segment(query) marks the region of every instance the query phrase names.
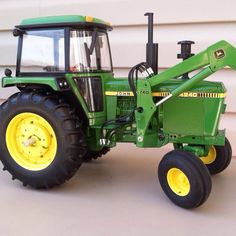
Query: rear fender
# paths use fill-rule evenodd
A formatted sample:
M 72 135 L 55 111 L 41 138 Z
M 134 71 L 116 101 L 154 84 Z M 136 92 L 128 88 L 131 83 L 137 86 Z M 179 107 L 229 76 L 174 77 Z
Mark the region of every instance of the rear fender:
M 49 86 L 52 90 L 57 91 L 68 89 L 69 87 L 65 79 L 61 78 L 49 77 L 3 77 L 2 80 L 2 87 L 21 86 L 36 85 L 40 85 Z

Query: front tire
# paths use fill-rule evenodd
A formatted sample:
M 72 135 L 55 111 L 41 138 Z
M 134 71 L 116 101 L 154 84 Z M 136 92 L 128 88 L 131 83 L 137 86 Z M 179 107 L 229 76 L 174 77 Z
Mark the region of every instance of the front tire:
M 1 160 L 4 166 L 4 169 L 9 171 L 13 179 L 17 179 L 21 181 L 24 186 L 28 185 L 34 188 L 50 188 L 54 186 L 59 185 L 70 179 L 75 173 L 82 163 L 84 155 L 86 154 L 87 149 L 84 135 L 79 125 L 79 122 L 70 106 L 61 100 L 56 95 L 34 92 L 21 92 L 11 96 L 6 102 L 1 105 L 0 114 L 1 126 L 0 133 L 1 141 L 0 146 Z
M 211 191 L 211 178 L 209 173 L 206 167 L 199 158 L 191 153 L 177 150 L 173 150 L 165 155 L 161 161 L 159 165 L 158 171 L 158 175 L 161 186 L 163 190 L 170 200 L 180 207 L 189 209 L 198 207 L 204 203 L 207 199 Z
M 223 146 L 211 146 L 210 148 L 207 156 L 201 157 L 200 158 L 206 166 L 212 175 L 217 174 L 225 170 L 229 165 L 231 161 L 232 157 L 232 152 L 231 145 L 228 139 L 226 137 L 225 140 L 225 145 Z

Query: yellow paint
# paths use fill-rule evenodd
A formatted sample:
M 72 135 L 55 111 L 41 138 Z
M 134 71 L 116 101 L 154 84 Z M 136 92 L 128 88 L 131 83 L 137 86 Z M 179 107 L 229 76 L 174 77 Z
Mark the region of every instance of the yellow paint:
M 172 168 L 168 171 L 167 176 L 167 181 L 169 186 L 173 192 L 179 196 L 186 196 L 189 194 L 190 190 L 190 183 L 187 176 L 184 173 L 184 172 L 177 168 Z
M 86 16 L 86 22 L 93 22 L 93 17 L 91 16 Z
M 200 157 L 200 158 L 206 166 L 207 165 L 208 165 L 212 163 L 216 160 L 216 156 L 217 156 L 216 150 L 214 146 L 211 146 L 207 155 L 207 156 Z
M 6 132 L 6 144 L 9 152 L 11 156 L 17 164 L 24 168 L 28 170 L 37 171 L 47 168 L 51 164 L 55 158 L 57 150 L 57 141 L 55 133 L 51 125 L 42 117 L 34 113 L 26 112 L 19 114 L 12 118 L 8 125 Z
M 157 97 L 165 97 L 171 94 L 169 93 L 171 92 L 154 92 L 153 91 L 152 96 Z
M 110 96 L 134 96 L 133 92 L 127 91 L 107 91 L 106 90 L 105 95 Z
M 117 92 L 109 91 L 105 91 L 105 95 L 108 96 L 117 96 Z
M 224 98 L 226 97 L 226 93 L 213 93 L 195 92 L 184 92 L 179 95 L 179 97 L 184 97 L 201 98 Z M 107 91 L 106 90 L 105 95 L 110 96 L 134 96 L 133 93 L 134 92 L 126 91 Z M 154 97 L 166 97 L 172 93 L 168 92 L 153 92 L 152 95 Z

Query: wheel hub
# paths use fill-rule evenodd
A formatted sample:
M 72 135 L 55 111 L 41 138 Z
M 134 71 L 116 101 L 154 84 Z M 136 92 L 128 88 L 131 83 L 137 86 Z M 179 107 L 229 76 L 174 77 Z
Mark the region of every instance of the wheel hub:
M 184 172 L 177 168 L 172 168 L 168 171 L 167 176 L 167 181 L 169 186 L 174 193 L 180 196 L 187 196 L 190 191 L 190 183 L 187 176 L 184 173 Z
M 7 128 L 6 135 L 6 142 L 9 152 L 14 160 L 22 167 L 31 170 L 41 170 L 49 166 L 54 159 L 57 149 L 57 143 L 56 136 L 53 129 L 49 123 L 42 117 L 33 113 L 21 113 L 13 118 L 10 122 Z
M 32 146 L 36 143 L 36 139 L 32 137 L 30 137 L 30 138 L 24 141 L 23 142 L 23 143 L 25 147 Z

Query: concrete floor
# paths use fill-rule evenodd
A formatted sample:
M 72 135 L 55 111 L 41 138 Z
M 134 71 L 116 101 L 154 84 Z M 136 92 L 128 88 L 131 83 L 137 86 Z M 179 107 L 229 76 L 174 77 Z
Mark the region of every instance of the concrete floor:
M 65 185 L 49 191 L 38 191 L 23 187 L 18 181 L 11 181 L 9 173 L 0 172 L 0 236 L 55 235 L 59 236 L 63 235 L 100 236 L 120 236 L 183 235 L 215 235 L 235 235 L 236 229 L 236 204 L 235 200 L 236 192 L 235 184 L 236 180 L 236 160 L 234 159 L 228 169 L 220 175 L 213 177 L 213 187 L 211 195 L 207 202 L 200 208 L 193 210 L 184 210 L 174 205 L 166 198 L 161 189 L 156 174 L 157 165 L 167 149 L 151 150 L 137 149 L 132 145 L 122 144 L 110 152 L 106 157 L 88 164 L 84 164 L 74 177 Z

